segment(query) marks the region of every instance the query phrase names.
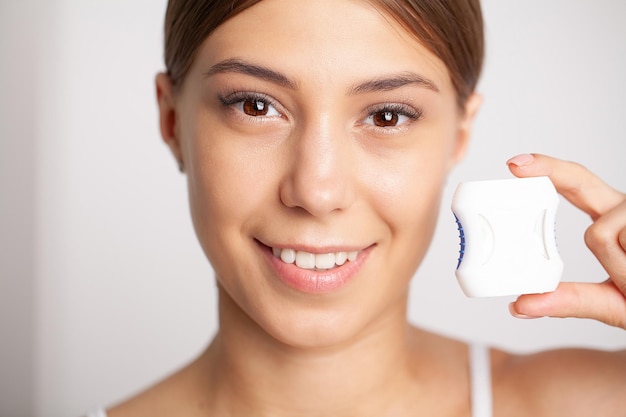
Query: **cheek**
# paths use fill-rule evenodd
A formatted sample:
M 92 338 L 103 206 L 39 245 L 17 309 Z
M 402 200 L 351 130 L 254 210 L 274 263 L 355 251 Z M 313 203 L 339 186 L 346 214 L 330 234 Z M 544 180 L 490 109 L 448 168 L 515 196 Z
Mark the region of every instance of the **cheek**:
M 242 228 L 252 212 L 263 205 L 263 173 L 267 172 L 265 158 L 255 155 L 248 149 L 238 147 L 235 141 L 230 141 L 222 132 L 199 129 L 200 132 L 212 132 L 208 134 L 197 134 L 189 143 L 187 158 L 188 163 L 187 173 L 191 215 L 196 233 L 207 255 L 212 262 L 217 261 L 216 256 L 229 252 L 224 250 L 227 246 L 236 244 L 234 237 Z
M 371 175 L 372 189 L 378 190 L 371 195 L 380 211 L 380 215 L 392 226 L 392 232 L 396 232 L 400 229 L 415 228 L 422 228 L 426 224 L 434 223 L 437 214 L 442 189 L 446 179 L 449 162 L 447 147 L 440 142 L 429 146 L 420 146 L 381 164 L 372 171 L 377 175 Z
M 401 277 L 397 282 L 402 292 L 418 268 L 427 251 L 436 227 L 443 185 L 446 177 L 445 160 L 433 153 L 426 153 L 429 157 L 419 157 L 407 158 L 394 166 L 393 173 L 381 178 L 382 188 L 388 191 L 377 196 L 378 216 L 383 219 L 389 230 L 388 245 L 383 245 L 387 250 L 385 257 L 387 265 L 393 265 L 393 276 Z

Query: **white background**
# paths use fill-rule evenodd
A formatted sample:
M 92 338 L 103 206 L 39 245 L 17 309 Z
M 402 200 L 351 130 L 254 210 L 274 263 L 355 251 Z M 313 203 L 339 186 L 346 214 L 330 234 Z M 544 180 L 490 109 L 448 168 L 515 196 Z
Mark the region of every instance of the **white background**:
M 0 416 L 77 416 L 97 404 L 109 404 L 130 395 L 185 364 L 205 347 L 216 328 L 213 275 L 197 244 L 188 215 L 184 181 L 158 134 L 153 78 L 162 67 L 162 24 L 165 0 L 29 0 L 14 2 L 0 1 Z M 517 153 L 540 152 L 582 162 L 619 189 L 626 190 L 625 150 L 626 2 L 615 0 L 488 1 L 484 2 L 488 47 L 486 66 L 479 90 L 486 96 L 467 159 L 451 175 L 442 208 L 439 229 L 429 254 L 413 284 L 410 317 L 415 323 L 458 338 L 483 341 L 518 352 L 569 345 L 615 349 L 626 347 L 626 332 L 586 320 L 560 319 L 519 320 L 508 316 L 510 298 L 466 299 L 453 278 L 458 246 L 456 227 L 449 210 L 450 195 L 458 181 L 509 177 L 504 161 Z M 566 279 L 600 281 L 607 277 L 585 248 L 581 237 L 590 220 L 563 202 L 559 210 L 557 230 Z

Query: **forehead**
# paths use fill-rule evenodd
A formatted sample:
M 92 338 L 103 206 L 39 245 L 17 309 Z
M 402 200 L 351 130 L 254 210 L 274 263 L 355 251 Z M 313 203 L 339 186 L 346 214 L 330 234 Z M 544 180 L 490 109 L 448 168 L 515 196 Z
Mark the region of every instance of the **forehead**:
M 354 77 L 374 77 L 383 73 L 416 72 L 435 82 L 440 91 L 453 93 L 448 73 L 445 65 L 397 22 L 364 0 L 264 0 L 223 23 L 202 43 L 196 62 L 202 71 L 221 61 L 234 58 L 243 59 L 277 69 L 304 83 L 308 81 L 329 84 L 353 82 Z

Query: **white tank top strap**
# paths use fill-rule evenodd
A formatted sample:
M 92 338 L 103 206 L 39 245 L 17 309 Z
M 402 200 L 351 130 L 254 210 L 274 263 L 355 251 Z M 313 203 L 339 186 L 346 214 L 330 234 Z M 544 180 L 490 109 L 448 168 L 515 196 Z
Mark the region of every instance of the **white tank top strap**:
M 86 415 L 86 417 L 107 417 L 106 411 L 102 408 L 98 408 L 93 410 Z
M 473 343 L 469 345 L 469 360 L 471 393 L 471 401 L 472 417 L 492 417 L 493 411 L 491 375 L 490 354 L 489 347 L 481 344 Z

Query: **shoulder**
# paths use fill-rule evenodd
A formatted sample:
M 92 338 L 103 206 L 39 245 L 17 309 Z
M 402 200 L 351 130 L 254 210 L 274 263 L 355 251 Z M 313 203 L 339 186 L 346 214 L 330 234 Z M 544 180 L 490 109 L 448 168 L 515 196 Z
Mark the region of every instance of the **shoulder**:
M 494 350 L 492 356 L 492 372 L 494 392 L 494 406 L 497 415 L 515 416 L 520 415 L 546 416 L 559 415 L 578 416 L 601 415 L 606 417 L 615 416 L 622 416 L 626 407 L 626 351 L 605 351 L 585 349 L 558 349 L 527 355 L 514 355 Z

